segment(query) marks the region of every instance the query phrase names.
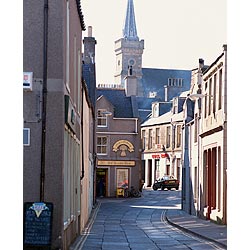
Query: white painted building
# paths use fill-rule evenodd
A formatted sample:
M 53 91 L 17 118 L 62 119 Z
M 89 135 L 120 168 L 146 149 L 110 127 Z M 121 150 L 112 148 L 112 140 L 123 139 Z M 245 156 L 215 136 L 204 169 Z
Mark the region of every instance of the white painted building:
M 145 122 L 141 126 L 142 150 L 141 156 L 142 162 L 142 175 L 145 182 L 145 186 L 151 187 L 156 180 L 164 175 L 174 175 L 181 183 L 182 177 L 181 165 L 182 153 L 182 133 L 183 117 L 182 108 L 187 92 L 183 92 L 183 94 L 173 99 L 173 105 L 171 111 L 159 116 L 158 108 L 156 106 L 160 104 L 156 102 L 152 104 L 152 116 Z
M 227 204 L 227 76 L 227 48 L 224 44 L 222 53 L 209 67 L 204 66 L 203 61 L 201 61 L 198 69 L 193 70 L 191 87 L 190 92 L 184 104 L 183 151 L 182 165 L 184 176 L 183 180 L 182 209 L 191 214 L 193 214 L 205 219 L 210 219 L 219 223 L 226 224 Z

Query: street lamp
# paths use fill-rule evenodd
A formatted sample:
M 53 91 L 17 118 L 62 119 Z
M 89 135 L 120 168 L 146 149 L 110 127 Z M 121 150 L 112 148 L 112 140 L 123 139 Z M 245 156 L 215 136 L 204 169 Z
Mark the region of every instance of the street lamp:
M 191 94 L 187 96 L 189 98 L 193 100 L 196 100 L 198 98 L 203 98 L 207 96 L 211 97 L 212 99 L 213 97 L 213 95 L 203 94 Z

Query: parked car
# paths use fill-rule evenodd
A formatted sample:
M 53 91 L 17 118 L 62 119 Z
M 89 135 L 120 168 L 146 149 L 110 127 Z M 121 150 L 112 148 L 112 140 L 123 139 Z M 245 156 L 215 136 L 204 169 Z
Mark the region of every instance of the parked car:
M 163 190 L 166 188 L 169 190 L 172 190 L 170 189 L 175 188 L 177 191 L 179 188 L 179 180 L 178 180 L 173 176 L 163 176 L 163 177 L 155 181 L 155 183 L 154 183 L 152 188 L 154 189 L 152 190 L 158 190 L 160 187 L 162 191 Z

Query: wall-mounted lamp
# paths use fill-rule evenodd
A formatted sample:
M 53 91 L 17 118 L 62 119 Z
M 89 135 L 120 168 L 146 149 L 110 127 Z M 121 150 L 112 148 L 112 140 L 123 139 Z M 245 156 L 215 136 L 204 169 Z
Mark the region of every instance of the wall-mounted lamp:
M 102 111 L 101 114 L 107 116 L 111 116 L 112 114 L 112 112 L 106 111 Z
M 195 100 L 199 98 L 203 98 L 207 96 L 213 98 L 213 96 L 212 95 L 204 94 L 191 94 L 187 96 L 189 98 L 193 100 Z

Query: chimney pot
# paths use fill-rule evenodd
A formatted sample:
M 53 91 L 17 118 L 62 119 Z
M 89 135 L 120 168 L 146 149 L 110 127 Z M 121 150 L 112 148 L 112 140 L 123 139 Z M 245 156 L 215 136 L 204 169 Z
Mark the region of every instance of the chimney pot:
M 92 26 L 88 26 L 88 37 L 92 37 Z

